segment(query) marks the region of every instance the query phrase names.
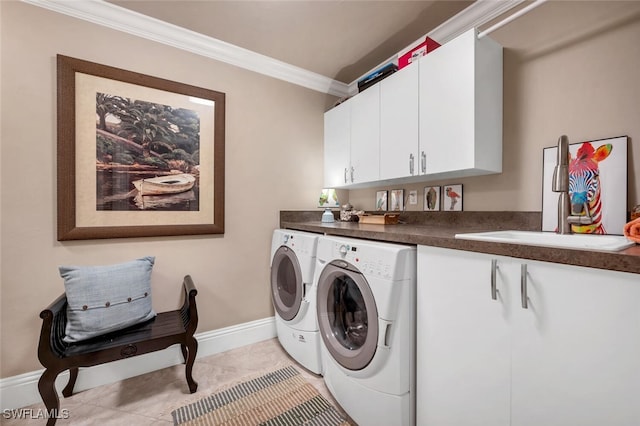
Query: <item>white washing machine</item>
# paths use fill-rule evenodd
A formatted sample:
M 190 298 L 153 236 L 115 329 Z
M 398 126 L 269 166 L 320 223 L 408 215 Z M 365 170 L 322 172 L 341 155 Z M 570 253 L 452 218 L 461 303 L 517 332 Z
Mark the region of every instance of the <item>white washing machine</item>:
M 315 278 L 317 285 L 317 311 L 319 328 L 322 339 L 322 358 L 325 383 L 337 401 L 359 426 L 397 425 L 415 425 L 415 303 L 416 281 L 416 247 L 347 238 L 326 236 L 318 239 Z
M 320 339 L 316 315 L 316 288 L 313 281 L 316 258 L 316 251 L 319 234 L 308 233 L 283 229 L 276 229 L 272 237 L 271 260 L 271 294 L 275 312 L 275 320 L 278 339 L 285 350 L 299 363 L 307 369 L 316 374 L 322 374 L 322 366 L 320 356 Z

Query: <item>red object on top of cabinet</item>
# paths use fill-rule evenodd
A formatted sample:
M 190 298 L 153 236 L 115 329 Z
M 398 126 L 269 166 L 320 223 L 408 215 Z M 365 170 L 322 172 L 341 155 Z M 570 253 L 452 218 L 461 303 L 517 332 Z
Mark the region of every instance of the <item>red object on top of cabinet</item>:
M 398 58 L 398 69 L 401 69 L 414 61 L 427 54 L 439 47 L 440 47 L 440 44 L 429 37 L 426 37 L 425 41 L 421 42 L 421 43 L 405 52 L 400 54 Z

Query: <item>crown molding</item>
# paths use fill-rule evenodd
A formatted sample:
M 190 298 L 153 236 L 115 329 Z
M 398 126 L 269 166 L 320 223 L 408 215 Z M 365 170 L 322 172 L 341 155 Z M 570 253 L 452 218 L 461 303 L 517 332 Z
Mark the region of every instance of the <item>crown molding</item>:
M 347 84 L 284 62 L 184 28 L 141 14 L 101 0 L 84 0 L 80 1 L 58 0 L 20 0 L 26 3 L 160 43 L 278 79 L 323 93 L 341 97 L 357 93 L 357 81 Z M 522 3 L 525 0 L 477 0 L 477 1 L 426 35 L 443 44 L 472 28 L 486 23 Z M 382 66 L 391 60 L 391 58 L 379 65 Z
M 524 2 L 526 0 L 478 0 L 453 17 L 443 23 L 426 35 L 441 44 L 445 43 L 464 33 L 472 28 L 476 28 L 496 18 Z
M 281 80 L 320 92 L 342 97 L 348 94 L 348 85 L 330 78 L 278 60 L 190 30 L 99 0 L 68 1 L 60 0 L 21 0 L 26 3 L 123 32 L 170 46 Z

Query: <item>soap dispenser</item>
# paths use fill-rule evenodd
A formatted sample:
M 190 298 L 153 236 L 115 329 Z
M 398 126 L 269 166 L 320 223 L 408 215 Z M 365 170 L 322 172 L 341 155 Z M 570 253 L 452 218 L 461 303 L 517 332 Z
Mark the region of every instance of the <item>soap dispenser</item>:
M 321 223 L 332 223 L 335 221 L 333 212 L 332 211 L 330 208 L 326 208 L 322 215 Z

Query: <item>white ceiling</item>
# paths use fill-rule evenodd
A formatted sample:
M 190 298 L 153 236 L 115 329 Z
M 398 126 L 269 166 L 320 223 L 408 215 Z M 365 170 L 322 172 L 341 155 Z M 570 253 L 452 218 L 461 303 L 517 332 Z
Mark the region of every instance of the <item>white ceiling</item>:
M 436 1 L 402 0 L 371 1 L 367 0 L 343 0 L 233 1 L 109 0 L 113 4 L 209 36 L 345 83 L 350 83 L 409 45 L 470 5 L 473 1 L 440 0 Z

